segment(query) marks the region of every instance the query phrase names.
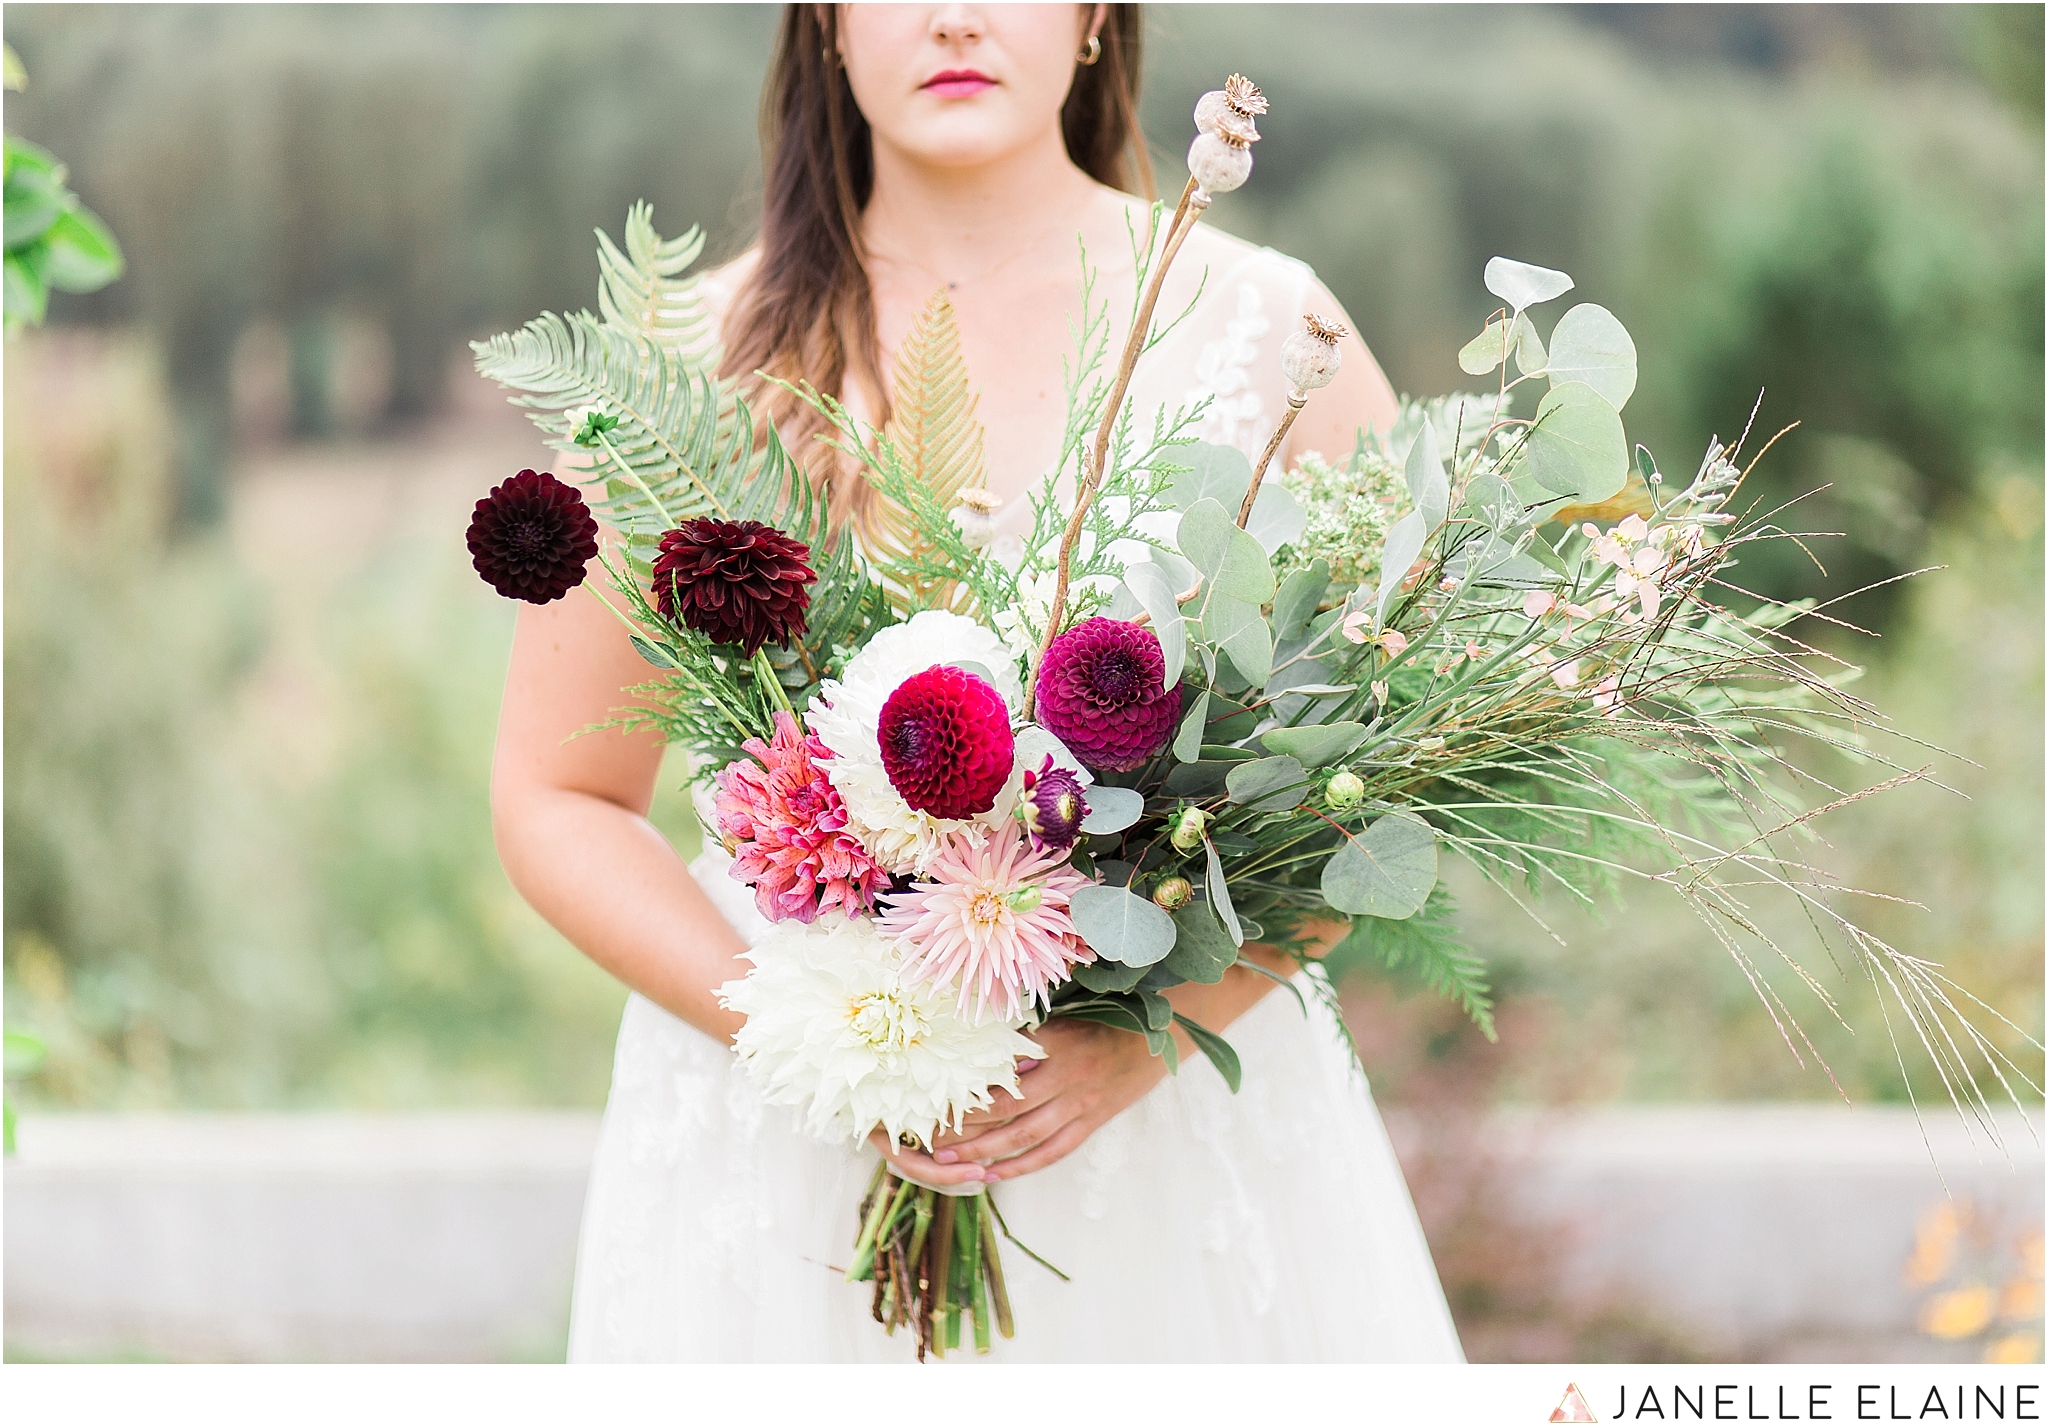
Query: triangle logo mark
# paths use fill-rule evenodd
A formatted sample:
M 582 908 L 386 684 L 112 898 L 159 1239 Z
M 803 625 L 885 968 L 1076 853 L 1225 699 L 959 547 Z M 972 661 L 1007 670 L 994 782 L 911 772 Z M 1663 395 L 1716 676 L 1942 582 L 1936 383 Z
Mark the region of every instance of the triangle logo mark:
M 1568 1387 L 1558 1406 L 1550 1415 L 1549 1421 L 1554 1424 L 1588 1424 L 1599 1422 L 1577 1385 L 1574 1381 Z

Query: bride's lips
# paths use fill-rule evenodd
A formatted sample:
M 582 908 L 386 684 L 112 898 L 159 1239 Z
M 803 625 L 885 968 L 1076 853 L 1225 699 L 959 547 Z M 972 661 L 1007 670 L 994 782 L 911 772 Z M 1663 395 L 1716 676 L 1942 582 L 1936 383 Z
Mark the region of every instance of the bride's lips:
M 919 88 L 943 98 L 960 98 L 974 95 L 994 86 L 995 81 L 979 71 L 970 69 L 946 69 L 934 74 Z

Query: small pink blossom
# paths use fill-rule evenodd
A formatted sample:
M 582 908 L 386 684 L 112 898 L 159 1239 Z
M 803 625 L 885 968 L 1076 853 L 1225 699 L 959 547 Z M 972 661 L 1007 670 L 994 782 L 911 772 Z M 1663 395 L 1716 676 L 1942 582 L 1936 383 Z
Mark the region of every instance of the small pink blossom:
M 838 907 L 850 916 L 869 908 L 885 875 L 847 827 L 847 814 L 839 795 L 815 760 L 831 758 L 831 750 L 814 735 L 805 735 L 789 713 L 777 712 L 773 741 L 748 740 L 743 747 L 753 758 L 737 760 L 718 773 L 716 803 L 718 830 L 735 854 L 729 875 L 754 887 L 757 908 L 768 921 L 791 919 L 810 924 L 822 910 Z
M 1540 619 L 1554 608 L 1556 601 L 1555 596 L 1548 592 L 1532 590 L 1524 594 L 1522 606 L 1525 616 L 1532 620 Z
M 1609 675 L 1597 685 L 1590 697 L 1592 703 L 1605 717 L 1614 718 L 1621 712 L 1618 675 Z
M 1409 639 L 1399 631 L 1389 630 L 1380 635 L 1378 642 L 1390 657 L 1397 658 L 1405 652 L 1409 646 Z
M 1474 640 L 1468 640 L 1464 650 L 1464 658 L 1469 661 L 1477 662 L 1485 658 L 1487 651 Z
M 1345 638 L 1355 644 L 1363 645 L 1371 639 L 1371 628 L 1372 618 L 1370 610 L 1362 608 L 1352 612 L 1345 617 L 1341 625 L 1341 632 Z
M 1018 822 L 1006 820 L 983 840 L 953 834 L 931 865 L 929 879 L 913 883 L 911 892 L 888 896 L 876 926 L 907 954 L 904 975 L 936 987 L 958 986 L 962 1014 L 1016 1020 L 1036 1004 L 1044 1005 L 1072 966 L 1095 958 L 1073 925 L 1068 909 L 1070 896 L 1091 881 L 1064 861 L 1064 854 L 1033 850 Z

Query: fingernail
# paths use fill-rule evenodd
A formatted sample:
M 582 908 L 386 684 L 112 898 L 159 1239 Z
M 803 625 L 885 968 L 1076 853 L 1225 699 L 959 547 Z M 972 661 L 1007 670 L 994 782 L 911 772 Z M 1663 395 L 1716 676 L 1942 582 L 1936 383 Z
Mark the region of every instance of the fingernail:
M 932 1158 L 938 1163 L 950 1165 L 958 1161 L 959 1157 L 956 1151 L 949 1149 L 943 1149 L 936 1152 Z
M 1031 1071 L 1043 1063 L 1039 1059 L 1025 1058 L 1017 1062 L 1019 1074 Z

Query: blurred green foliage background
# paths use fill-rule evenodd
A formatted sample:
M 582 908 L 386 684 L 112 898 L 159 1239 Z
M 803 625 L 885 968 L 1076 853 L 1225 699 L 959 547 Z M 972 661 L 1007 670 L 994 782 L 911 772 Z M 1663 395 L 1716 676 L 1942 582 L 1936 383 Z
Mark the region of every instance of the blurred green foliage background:
M 622 993 L 522 907 L 495 864 L 485 802 L 490 743 L 513 613 L 469 575 L 460 537 L 469 500 L 544 451 L 469 371 L 464 340 L 593 298 L 593 236 L 646 196 L 666 233 L 703 223 L 719 257 L 743 248 L 759 195 L 754 112 L 776 14 L 771 6 L 11 6 L 3 25 L 31 80 L 6 106 L 6 128 L 55 151 L 128 252 L 129 276 L 100 294 L 53 299 L 50 331 L 13 343 L 6 358 L 5 954 L 7 1018 L 50 1044 L 24 1100 L 67 1106 L 597 1104 Z M 1800 421 L 1755 477 L 1766 500 L 1792 498 L 1803 529 L 1846 533 L 1745 571 L 1754 588 L 1832 598 L 1927 564 L 1944 569 L 1830 607 L 1882 639 L 1829 630 L 1825 642 L 1871 668 L 1864 687 L 1908 729 L 1967 758 L 1939 770 L 1967 799 L 1922 786 L 1834 816 L 1828 860 L 1846 880 L 1920 900 L 1871 914 L 1888 939 L 1940 962 L 2028 1033 L 2042 1032 L 2042 8 L 2038 6 L 1625 6 L 1152 7 L 1144 114 L 1170 192 L 1195 95 L 1240 68 L 1274 96 L 1255 180 L 1214 221 L 1309 260 L 1347 306 L 1399 389 L 1425 395 L 1464 385 L 1453 356 L 1491 307 L 1477 275 L 1494 252 L 1563 269 L 1631 327 L 1643 357 L 1629 424 L 1670 472 L 1689 472 L 1710 435 L 1734 436 L 1763 389 L 1762 430 Z M 1423 993 L 1359 968 L 1360 1014 L 1416 1049 L 1374 1068 L 1382 1095 L 1425 1094 L 1424 1062 L 1487 1057 L 1496 1089 L 1518 1096 L 1805 1097 L 1833 1094 L 1824 1075 L 1794 1062 L 1739 974 L 1697 929 L 1645 895 L 1604 925 L 1560 916 L 1561 944 L 1467 887 L 1467 924 L 1496 969 L 1508 1036 L 1489 1049 Z M 1795 1001 L 1852 1096 L 1899 1097 L 1903 1080 L 1864 988 L 1841 988 L 1856 1039 Z M 658 819 L 686 844 L 696 836 L 672 768 Z

